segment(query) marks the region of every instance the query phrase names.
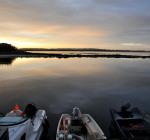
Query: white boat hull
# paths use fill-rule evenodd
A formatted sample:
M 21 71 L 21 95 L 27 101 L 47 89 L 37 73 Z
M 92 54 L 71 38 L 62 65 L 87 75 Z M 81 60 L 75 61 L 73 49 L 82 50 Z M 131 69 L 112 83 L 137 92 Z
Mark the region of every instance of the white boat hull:
M 9 140 L 23 140 L 21 139 L 26 140 L 39 140 L 41 136 L 44 129 L 43 127 L 43 123 L 45 123 L 45 119 L 47 119 L 46 113 L 45 110 L 38 110 L 35 115 L 31 120 L 31 118 L 27 118 L 26 120 L 22 122 L 17 124 L 7 125 L 3 126 L 1 125 L 0 127 L 7 128 L 8 128 L 8 130 Z M 13 114 L 11 114 L 12 112 L 9 113 L 4 118 L 4 119 L 6 118 L 10 119 L 11 121 L 13 118 L 15 119 L 17 119 L 18 116 L 15 117 L 12 116 L 12 119 L 11 118 L 11 117 L 8 116 Z
M 87 131 L 87 134 L 86 135 L 82 135 L 82 132 L 80 135 L 80 139 L 83 140 L 99 140 L 106 139 L 106 137 L 103 132 L 98 125 L 94 120 L 89 114 L 82 114 L 81 117 L 80 117 L 84 124 Z M 72 128 L 71 123 L 72 119 L 71 115 L 67 114 L 62 114 L 62 115 L 59 121 L 57 129 L 56 140 L 62 140 L 66 139 L 67 140 L 67 138 L 60 138 L 60 135 L 66 136 L 67 137 L 68 135 L 72 135 L 73 131 L 75 135 L 75 133 L 79 128 L 81 126 L 73 126 Z M 64 130 L 64 127 L 61 131 L 60 129 L 62 124 L 62 120 L 64 119 L 67 120 L 68 124 L 65 124 L 65 128 L 68 130 Z M 88 123 L 86 124 L 85 125 L 85 120 Z M 93 135 L 97 136 L 96 137 L 95 139 Z

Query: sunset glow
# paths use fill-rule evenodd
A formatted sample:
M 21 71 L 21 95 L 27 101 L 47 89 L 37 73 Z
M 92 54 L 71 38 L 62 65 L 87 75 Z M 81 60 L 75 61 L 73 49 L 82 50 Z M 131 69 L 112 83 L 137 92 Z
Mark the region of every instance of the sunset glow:
M 143 1 L 139 0 L 133 0 L 119 1 L 113 0 L 108 2 L 107 0 L 98 0 L 100 1 L 92 0 L 57 0 L 42 0 L 23 1 L 17 0 L 13 1 L 7 0 L 1 0 L 0 11 L 1 9 L 0 16 L 1 20 L 0 25 L 1 34 L 0 35 L 0 43 L 10 43 L 15 46 L 19 48 L 85 48 L 91 48 L 114 49 L 144 49 L 149 50 L 149 46 L 150 42 L 149 38 L 150 34 L 149 32 L 150 26 L 149 22 L 150 12 L 149 8 L 150 2 L 146 0 Z

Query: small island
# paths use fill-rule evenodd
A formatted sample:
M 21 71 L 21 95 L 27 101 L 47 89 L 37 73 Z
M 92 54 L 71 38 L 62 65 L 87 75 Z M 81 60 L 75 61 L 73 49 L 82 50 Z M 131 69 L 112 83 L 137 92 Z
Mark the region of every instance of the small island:
M 16 49 L 18 48 L 10 44 L 4 43 L 0 43 L 0 55 L 5 54 L 5 55 L 8 54 L 27 54 L 27 52 L 22 50 Z

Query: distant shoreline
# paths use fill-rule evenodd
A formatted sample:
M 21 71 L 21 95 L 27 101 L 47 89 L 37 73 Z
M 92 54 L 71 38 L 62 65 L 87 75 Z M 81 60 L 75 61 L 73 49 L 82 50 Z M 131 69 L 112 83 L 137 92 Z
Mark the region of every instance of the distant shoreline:
M 77 54 L 46 54 L 42 53 L 44 54 L 40 53 L 42 54 L 34 53 L 31 53 L 27 54 L 0 54 L 0 58 L 19 58 L 17 57 L 26 58 L 31 58 L 31 57 L 38 58 L 42 57 L 45 58 L 141 58 L 143 59 L 150 58 L 150 56 L 145 56 L 141 55 L 143 56 L 137 55 L 128 55 L 112 54 L 104 54 L 98 55 L 100 54 L 89 55 L 85 54 L 87 55 Z
M 88 48 L 57 48 L 53 49 L 37 48 L 27 48 L 19 49 L 14 46 L 10 44 L 4 43 L 0 43 L 0 57 L 1 59 L 6 58 L 17 58 L 19 57 L 24 58 L 22 57 L 29 58 L 34 57 L 38 58 L 42 57 L 47 58 L 141 58 L 143 59 L 150 58 L 150 55 L 145 55 L 141 54 L 137 55 L 133 54 L 121 54 L 121 52 L 125 52 L 140 53 L 150 53 L 150 51 L 142 50 L 114 50 L 106 49 Z M 66 51 L 72 51 L 83 52 L 81 53 L 68 53 L 64 54 L 63 52 Z M 107 53 L 106 54 L 94 53 L 97 52 L 107 52 Z M 50 51 L 54 53 L 47 53 L 45 52 L 44 54 L 44 51 Z M 115 54 L 109 54 L 108 52 L 113 52 L 114 53 L 115 51 Z M 83 53 L 85 52 L 94 52 L 92 53 Z M 40 52 L 41 50 L 42 52 L 42 53 Z M 56 53 L 57 52 L 59 53 Z
M 40 49 L 34 48 L 22 48 L 24 49 L 20 49 L 18 50 L 29 51 L 79 51 L 83 52 L 86 51 L 84 52 L 88 51 L 95 52 L 95 51 L 100 52 L 129 52 L 144 53 L 150 53 L 150 51 L 148 50 L 118 50 L 104 49 L 99 49 L 93 48 L 95 49 L 89 48 L 82 48 L 76 49 L 78 48 L 71 48 L 73 49 L 69 48 L 63 48 L 51 49 L 47 49 L 43 48 L 45 49 L 39 48 Z

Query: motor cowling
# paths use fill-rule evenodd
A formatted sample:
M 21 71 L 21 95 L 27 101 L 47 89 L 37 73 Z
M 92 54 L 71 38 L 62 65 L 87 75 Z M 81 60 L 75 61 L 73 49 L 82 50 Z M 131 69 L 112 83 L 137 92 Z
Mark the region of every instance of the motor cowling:
M 81 112 L 79 108 L 76 107 L 74 108 L 73 109 L 72 115 L 75 117 L 81 117 Z
M 127 104 L 122 105 L 121 110 L 124 111 L 130 108 L 131 104 L 130 106 L 130 103 L 125 103 Z
M 25 113 L 27 117 L 32 118 L 34 117 L 37 111 L 37 107 L 33 104 L 28 104 L 25 110 Z

